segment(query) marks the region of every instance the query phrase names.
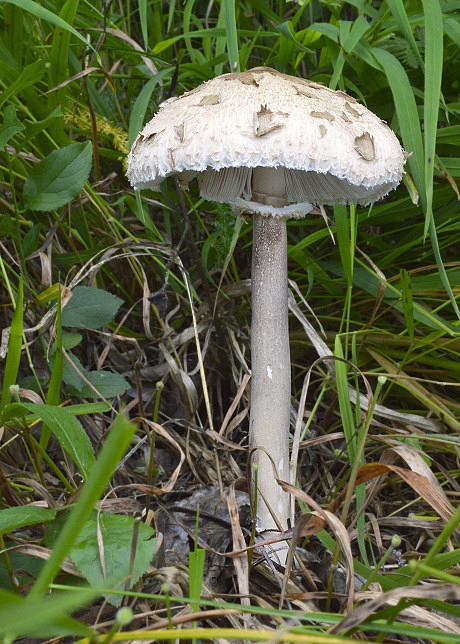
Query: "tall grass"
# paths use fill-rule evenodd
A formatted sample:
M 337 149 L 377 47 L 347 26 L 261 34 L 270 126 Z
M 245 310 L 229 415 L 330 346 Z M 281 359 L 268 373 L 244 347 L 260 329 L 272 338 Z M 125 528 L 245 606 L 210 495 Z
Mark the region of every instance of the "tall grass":
M 460 127 L 458 2 L 450 0 L 176 1 L 6 0 L 0 4 L 0 292 L 2 331 L 0 372 L 2 386 L 0 444 L 0 635 L 7 638 L 75 635 L 103 640 L 140 639 L 262 640 L 275 636 L 280 641 L 344 641 L 355 631 L 374 639 L 405 637 L 444 642 L 458 642 L 458 608 L 445 600 L 459 598 L 458 499 L 460 226 L 458 199 Z M 327 212 L 335 242 L 318 214 L 288 223 L 293 379 L 292 417 L 299 427 L 298 509 L 320 513 L 314 521 L 294 529 L 293 540 L 304 550 L 303 572 L 281 588 L 273 571 L 250 556 L 250 606 L 235 592 L 241 572 L 210 591 L 230 601 L 212 603 L 205 587 L 212 554 L 199 530 L 189 566 L 164 553 L 152 536 L 157 514 L 135 518 L 144 505 L 155 512 L 201 486 L 227 486 L 246 475 L 249 350 L 251 219 L 239 219 L 227 207 L 203 201 L 194 185 L 183 195 L 171 180 L 157 193 L 134 194 L 125 177 L 126 155 L 138 132 L 165 99 L 190 90 L 214 75 L 263 65 L 348 92 L 388 122 L 410 155 L 405 180 L 388 198 L 368 209 L 340 207 Z M 368 594 L 355 595 L 355 609 L 343 623 L 339 608 L 352 592 L 354 573 L 357 586 L 372 580 Z M 115 611 L 121 602 L 134 608 L 131 627 Z M 338 515 L 342 499 L 347 499 L 342 528 L 326 512 Z M 402 553 L 388 554 L 397 534 Z M 80 589 L 82 577 L 93 589 Z M 356 493 L 346 487 L 351 475 Z

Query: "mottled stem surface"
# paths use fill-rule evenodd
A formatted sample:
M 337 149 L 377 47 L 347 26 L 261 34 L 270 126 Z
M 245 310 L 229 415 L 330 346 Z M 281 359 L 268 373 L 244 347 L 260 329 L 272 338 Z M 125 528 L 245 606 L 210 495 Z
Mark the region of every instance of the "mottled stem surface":
M 253 456 L 253 462 L 258 463 L 258 478 L 259 502 L 257 510 L 258 526 L 260 530 L 272 530 L 277 528 L 267 503 L 278 519 L 283 529 L 287 528 L 290 515 L 290 497 L 278 487 L 270 456 L 281 480 L 289 481 L 290 372 L 290 359 L 288 327 L 287 240 L 285 218 L 253 215 L 252 302 L 251 366 L 250 448 L 260 447 Z

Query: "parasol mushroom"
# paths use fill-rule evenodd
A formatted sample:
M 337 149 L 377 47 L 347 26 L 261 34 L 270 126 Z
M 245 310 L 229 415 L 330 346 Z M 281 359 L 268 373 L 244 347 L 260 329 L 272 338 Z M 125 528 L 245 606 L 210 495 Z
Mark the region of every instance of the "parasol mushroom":
M 318 83 L 280 73 L 268 67 L 256 67 L 245 72 L 231 73 L 217 77 L 182 95 L 165 101 L 159 111 L 138 136 L 128 157 L 128 177 L 133 187 L 157 189 L 166 176 L 176 175 L 182 187 L 197 176 L 201 195 L 208 200 L 230 204 L 237 213 L 253 215 L 251 370 L 250 446 L 255 449 L 255 460 L 259 463 L 258 484 L 261 497 L 257 511 L 259 530 L 277 530 L 275 516 L 283 529 L 287 528 L 291 510 L 288 495 L 276 484 L 272 462 L 280 479 L 289 479 L 290 359 L 288 332 L 288 304 L 286 219 L 304 217 L 314 205 L 355 204 L 366 205 L 383 197 L 400 183 L 407 155 L 386 123 L 344 92 L 332 90 Z

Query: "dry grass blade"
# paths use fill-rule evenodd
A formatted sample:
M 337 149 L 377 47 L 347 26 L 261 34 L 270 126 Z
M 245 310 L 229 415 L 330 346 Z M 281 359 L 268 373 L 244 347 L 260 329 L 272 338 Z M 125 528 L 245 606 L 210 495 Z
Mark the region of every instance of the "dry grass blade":
M 427 584 L 423 586 L 410 586 L 397 588 L 382 594 L 377 598 L 372 600 L 354 610 L 341 622 L 331 629 L 331 633 L 338 634 L 343 633 L 358 626 L 371 615 L 388 603 L 394 603 L 404 598 L 415 599 L 435 599 L 441 601 L 458 601 L 460 598 L 460 585 L 448 584 Z M 453 632 L 460 632 L 458 629 Z
M 235 494 L 235 490 L 233 484 L 225 491 L 225 498 L 227 505 L 231 522 L 233 541 L 233 546 L 234 550 L 244 548 L 246 545 L 240 523 L 238 509 Z M 249 567 L 247 554 L 242 554 L 233 558 L 233 563 L 236 573 L 239 593 L 242 595 L 240 604 L 250 606 L 249 591 Z M 243 615 L 243 623 L 249 628 L 251 620 L 250 615 Z
M 241 384 L 237 393 L 230 406 L 227 411 L 219 431 L 219 435 L 223 435 L 226 431 L 226 430 L 243 394 L 246 387 L 250 379 L 250 375 L 246 374 L 243 377 Z
M 172 491 L 176 483 L 183 463 L 185 459 L 185 454 L 180 446 L 161 425 L 152 421 L 142 418 L 135 418 L 133 422 L 145 423 L 155 432 L 161 436 L 175 448 L 180 453 L 180 459 L 179 463 L 174 470 L 169 479 L 161 488 L 164 493 Z
M 353 565 L 353 559 L 350 540 L 349 536 L 345 527 L 338 518 L 331 511 L 325 510 L 318 505 L 313 498 L 301 490 L 290 484 L 278 480 L 278 482 L 285 491 L 302 500 L 315 510 L 312 514 L 322 520 L 321 527 L 314 518 L 312 524 L 306 523 L 301 533 L 305 537 L 305 530 L 309 530 L 313 526 L 316 531 L 321 530 L 327 525 L 332 531 L 344 556 L 345 562 L 347 590 L 347 611 L 351 611 L 353 606 L 353 596 L 354 592 L 353 577 L 354 572 Z M 287 575 L 286 574 L 280 601 L 284 599 Z M 313 533 L 308 531 L 307 535 Z
M 122 31 L 118 29 L 112 28 L 107 28 L 106 31 L 112 35 L 129 44 L 138 52 L 144 52 L 144 49 L 135 41 L 128 35 Z M 145 56 L 141 56 L 144 63 L 148 68 L 154 77 L 158 72 L 157 68 L 153 62 L 149 57 Z M 160 81 L 160 85 L 163 83 Z
M 424 386 L 410 378 L 405 372 L 398 368 L 389 360 L 374 350 L 367 347 L 368 353 L 385 369 L 387 373 L 393 376 L 398 376 L 395 382 L 410 391 L 414 397 L 418 399 L 423 405 L 437 415 L 452 429 L 458 432 L 460 428 L 460 424 L 440 397 L 427 390 Z
M 377 403 L 374 408 L 374 415 L 381 416 L 388 419 L 412 425 L 419 428 L 436 432 L 440 431 L 439 424 L 431 419 L 408 413 L 396 411 Z M 302 325 L 309 339 L 315 348 L 321 358 L 330 357 L 333 352 L 319 335 L 304 315 L 295 301 L 291 293 L 289 300 L 289 308 Z M 369 410 L 369 400 L 367 396 L 357 391 L 350 384 L 349 389 L 350 400 L 355 404 L 359 398 L 360 405 L 363 410 Z M 327 365 L 332 377 L 335 377 L 335 368 L 332 360 L 326 360 Z
M 17 546 L 14 546 L 8 550 L 14 550 L 21 553 L 42 559 L 46 561 L 51 557 L 52 549 L 38 545 L 28 544 L 22 544 Z M 73 564 L 68 557 L 61 562 L 60 568 L 65 572 L 80 578 L 85 578 Z
M 437 485 L 436 486 L 426 477 L 415 472 L 394 465 L 390 465 L 383 463 L 368 463 L 359 468 L 355 484 L 355 486 L 390 472 L 396 473 L 401 478 L 437 512 L 446 522 L 450 519 L 454 512 L 454 508 L 449 502 L 443 491 L 440 492 Z M 347 488 L 345 488 L 335 500 L 331 504 L 329 509 L 334 512 L 338 509 L 346 495 Z M 457 534 L 460 535 L 460 525 L 456 529 Z

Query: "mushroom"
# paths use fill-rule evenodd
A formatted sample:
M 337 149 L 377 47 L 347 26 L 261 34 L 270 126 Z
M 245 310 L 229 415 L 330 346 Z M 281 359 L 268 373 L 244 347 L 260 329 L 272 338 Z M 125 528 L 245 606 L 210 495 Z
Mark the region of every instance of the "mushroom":
M 255 448 L 254 457 L 258 465 L 259 504 L 257 510 L 259 531 L 275 531 L 278 523 L 286 530 L 292 517 L 289 497 L 276 483 L 274 469 L 281 480 L 289 480 L 290 376 L 290 358 L 288 332 L 288 301 L 286 217 L 299 218 L 310 212 L 314 204 L 368 204 L 383 197 L 400 183 L 407 155 L 386 123 L 344 92 L 332 90 L 318 83 L 280 73 L 268 67 L 257 67 L 244 72 L 230 73 L 217 77 L 182 95 L 164 101 L 159 111 L 138 136 L 128 157 L 128 177 L 133 187 L 157 189 L 166 176 L 176 175 L 182 187 L 198 175 L 200 194 L 208 200 L 230 204 L 237 213 L 253 215 L 251 367 L 250 447 Z

